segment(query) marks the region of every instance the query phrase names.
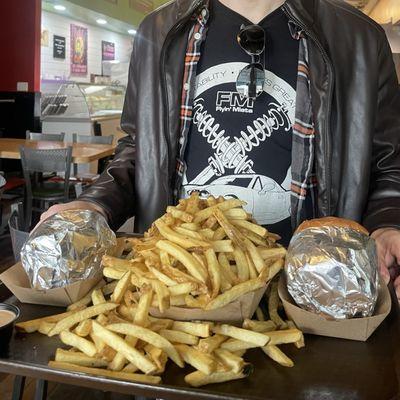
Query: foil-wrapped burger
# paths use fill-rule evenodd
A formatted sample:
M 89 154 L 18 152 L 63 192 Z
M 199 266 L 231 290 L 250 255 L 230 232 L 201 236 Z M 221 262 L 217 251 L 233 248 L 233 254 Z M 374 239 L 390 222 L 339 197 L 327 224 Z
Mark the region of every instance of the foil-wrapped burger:
M 322 315 L 329 319 L 340 319 L 371 316 L 374 310 L 377 299 L 379 280 L 375 243 L 368 235 L 368 231 L 356 222 L 334 217 L 327 217 L 306 221 L 300 225 L 289 244 L 285 267 L 288 290 L 298 306 L 309 311 Z
M 32 288 L 39 289 L 49 289 L 66 286 L 77 281 L 95 277 L 101 271 L 101 257 L 116 244 L 115 234 L 109 227 L 105 219 L 100 213 L 86 210 L 70 210 L 61 212 L 50 217 L 37 227 L 30 235 L 21 252 L 21 262 L 29 278 Z

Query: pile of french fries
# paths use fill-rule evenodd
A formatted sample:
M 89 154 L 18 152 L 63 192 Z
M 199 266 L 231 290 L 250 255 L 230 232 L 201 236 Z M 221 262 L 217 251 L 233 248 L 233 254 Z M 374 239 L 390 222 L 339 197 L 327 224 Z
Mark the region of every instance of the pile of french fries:
M 189 199 L 181 200 L 177 207 L 168 207 L 166 214 L 156 221 L 143 238 L 120 238 L 112 254 L 103 257 L 103 280 L 83 298 L 70 306 L 65 313 L 16 324 L 18 329 L 28 333 L 37 331 L 50 336 L 58 335 L 69 350 L 57 349 L 54 361 L 48 362 L 51 367 L 119 379 L 157 384 L 161 382 L 160 374 L 164 372 L 168 358 L 183 369 L 185 363 L 196 369 L 184 377 L 188 384 L 195 387 L 247 377 L 253 369 L 252 365 L 244 360 L 243 356 L 247 349 L 260 347 L 265 354 L 283 366 L 293 366 L 293 362 L 276 346 L 292 342 L 299 348 L 304 346 L 303 334 L 289 321 L 284 321 L 278 313 L 278 296 L 276 280 L 270 284 L 267 299 L 269 320 L 265 320 L 264 314 L 259 307 L 256 312 L 257 319 L 246 319 L 241 327 L 205 321 L 185 322 L 151 316 L 152 306 L 163 313 L 172 306 L 208 310 L 218 309 L 238 299 L 245 294 L 266 286 L 284 265 L 285 249 L 275 243 L 278 237 L 255 223 L 244 209 L 241 200 L 210 197 L 204 200 L 194 193 Z

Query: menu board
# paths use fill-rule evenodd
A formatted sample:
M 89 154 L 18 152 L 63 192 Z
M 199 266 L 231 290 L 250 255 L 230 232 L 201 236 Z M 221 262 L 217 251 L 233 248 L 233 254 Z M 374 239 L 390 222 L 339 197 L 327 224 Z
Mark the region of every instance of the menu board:
M 87 75 L 88 69 L 88 61 L 87 57 L 88 43 L 88 29 L 77 25 L 72 24 L 70 25 L 71 33 L 71 75 Z
M 61 59 L 65 59 L 66 45 L 66 38 L 61 36 L 55 35 L 53 37 L 53 57 L 56 58 Z
M 110 42 L 106 41 L 102 41 L 102 60 L 105 61 L 115 60 L 115 43 Z

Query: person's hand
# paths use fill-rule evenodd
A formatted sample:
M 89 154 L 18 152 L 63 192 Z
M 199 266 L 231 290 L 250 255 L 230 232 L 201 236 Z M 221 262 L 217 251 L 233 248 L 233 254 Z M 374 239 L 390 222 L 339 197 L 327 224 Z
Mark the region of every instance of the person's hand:
M 39 223 L 35 226 L 34 230 L 44 221 L 53 215 L 62 211 L 78 209 L 89 210 L 96 211 L 100 213 L 106 218 L 106 212 L 99 206 L 93 203 L 89 202 L 82 201 L 76 200 L 78 201 L 73 201 L 68 203 L 56 204 L 52 206 L 46 211 L 41 215 Z
M 382 228 L 372 232 L 371 237 L 376 240 L 378 262 L 381 275 L 385 281 L 386 285 L 390 280 L 391 274 L 398 277 L 394 281 L 397 296 L 400 300 L 400 276 L 398 276 L 400 271 L 400 230 L 393 228 Z

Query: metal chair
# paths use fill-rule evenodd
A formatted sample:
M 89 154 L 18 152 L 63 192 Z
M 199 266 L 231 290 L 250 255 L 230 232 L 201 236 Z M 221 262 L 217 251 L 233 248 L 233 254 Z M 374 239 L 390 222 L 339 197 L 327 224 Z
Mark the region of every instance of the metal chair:
M 29 229 L 32 219 L 32 211 L 45 211 L 51 203 L 67 202 L 69 198 L 70 182 L 70 173 L 72 157 L 72 147 L 61 149 L 40 150 L 23 147 L 20 147 L 20 154 L 24 177 L 26 184 L 26 201 L 25 214 L 26 228 Z M 50 172 L 65 173 L 64 178 L 61 182 L 39 181 L 36 175 L 34 180 L 33 177 L 34 173 L 45 173 Z M 41 203 L 45 206 L 33 208 L 33 200 L 37 200 Z
M 64 141 L 65 133 L 63 132 L 59 134 L 49 134 L 32 132 L 28 130 L 26 132 L 26 139 L 28 140 L 43 141 L 59 141 L 63 142 Z

